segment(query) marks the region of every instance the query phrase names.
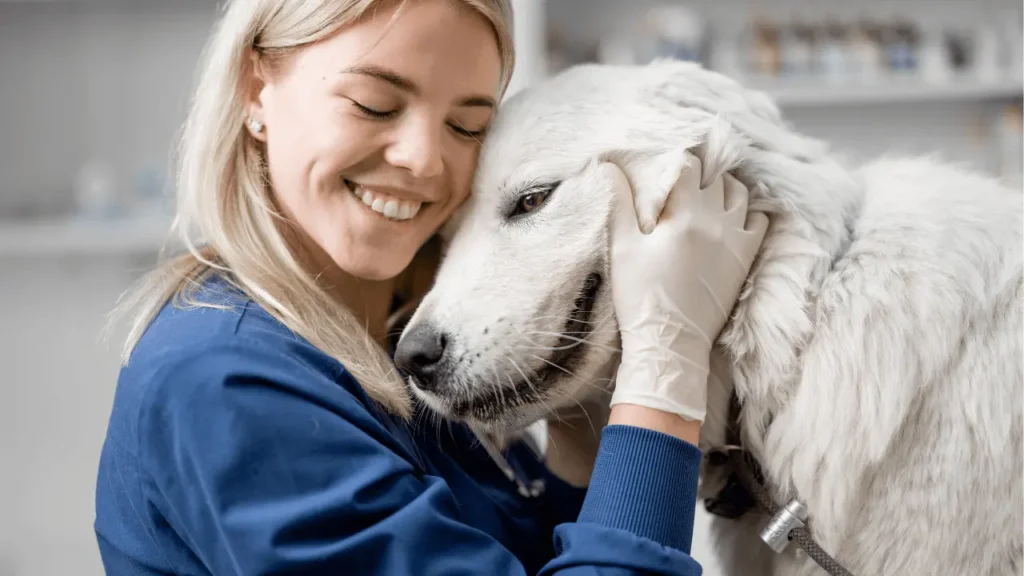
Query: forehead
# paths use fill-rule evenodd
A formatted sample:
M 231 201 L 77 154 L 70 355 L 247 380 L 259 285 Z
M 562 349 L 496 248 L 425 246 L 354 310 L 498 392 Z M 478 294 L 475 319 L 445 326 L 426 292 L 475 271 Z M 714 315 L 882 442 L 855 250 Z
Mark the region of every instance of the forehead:
M 450 0 L 420 0 L 408 2 L 382 2 L 380 7 L 371 8 L 363 18 L 343 28 L 328 39 L 310 46 L 299 53 L 297 67 L 312 74 L 329 75 L 353 66 L 382 66 L 411 81 L 425 92 L 438 93 L 476 93 L 496 95 L 501 77 L 501 62 L 496 35 L 489 21 L 477 12 Z

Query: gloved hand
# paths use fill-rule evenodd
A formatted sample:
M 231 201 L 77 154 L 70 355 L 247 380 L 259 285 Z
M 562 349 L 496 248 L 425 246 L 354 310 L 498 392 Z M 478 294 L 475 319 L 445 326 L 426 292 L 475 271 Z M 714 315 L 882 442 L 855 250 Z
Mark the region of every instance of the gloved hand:
M 622 340 L 622 355 L 611 404 L 633 404 L 676 414 L 687 420 L 703 422 L 705 417 L 710 353 L 714 341 L 723 328 L 748 275 L 768 225 L 768 217 L 759 211 L 748 214 L 748 189 L 731 175 L 724 175 L 701 190 L 701 162 L 689 153 L 690 159 L 668 197 L 656 227 L 650 234 L 643 234 L 638 227 L 633 194 L 642 192 L 632 190 L 621 170 L 616 176 L 617 205 L 611 228 L 611 272 L 612 296 Z

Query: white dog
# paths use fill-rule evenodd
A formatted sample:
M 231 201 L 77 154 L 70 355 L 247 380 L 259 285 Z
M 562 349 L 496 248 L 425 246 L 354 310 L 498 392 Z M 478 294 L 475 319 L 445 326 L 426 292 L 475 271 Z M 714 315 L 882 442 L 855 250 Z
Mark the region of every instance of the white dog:
M 768 211 L 772 222 L 747 286 L 718 342 L 714 364 L 725 369 L 711 383 L 701 444 L 706 453 L 725 444 L 725 421 L 731 392 L 741 400 L 742 442 L 761 465 L 775 503 L 797 498 L 809 508 L 808 530 L 821 546 L 855 575 L 1020 574 L 1024 566 L 1022 476 L 1022 295 L 1022 196 L 980 176 L 928 159 L 884 159 L 859 168 L 846 168 L 823 144 L 790 131 L 768 97 L 690 63 L 658 62 L 644 67 L 578 66 L 516 96 L 504 105 L 483 150 L 475 190 L 456 221 L 436 283 L 407 326 L 400 346 L 414 346 L 419 333 L 443 334 L 444 353 L 431 367 L 431 384 L 416 393 L 434 409 L 492 430 L 513 429 L 607 391 L 614 373 L 618 340 L 609 291 L 607 225 L 614 198 L 608 188 L 593 180 L 593 161 L 616 162 L 628 176 L 645 226 L 651 225 L 689 150 L 703 159 L 705 182 L 728 170 L 751 188 L 752 207 Z M 736 574 L 813 574 L 821 569 L 791 546 L 780 556 L 768 551 L 746 521 L 721 520 L 716 537 L 724 563 Z M 702 491 L 718 489 L 706 458 Z

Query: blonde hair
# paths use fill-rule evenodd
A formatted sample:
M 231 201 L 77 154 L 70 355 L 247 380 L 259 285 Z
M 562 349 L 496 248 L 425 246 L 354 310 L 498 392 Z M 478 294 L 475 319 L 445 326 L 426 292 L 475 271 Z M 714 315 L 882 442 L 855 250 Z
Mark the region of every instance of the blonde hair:
M 327 38 L 389 0 L 230 0 L 204 52 L 200 75 L 178 150 L 177 206 L 174 231 L 187 249 L 181 256 L 165 261 L 123 296 L 112 316 L 129 318 L 130 328 L 121 356 L 125 365 L 151 321 L 171 298 L 190 306 L 210 306 L 194 296 L 203 279 L 218 271 L 279 321 L 344 366 L 375 401 L 391 412 L 407 418 L 411 411 L 409 393 L 384 352 L 349 310 L 327 294 L 293 254 L 282 232 L 283 219 L 272 200 L 261 145 L 244 130 L 252 52 L 276 60 L 308 45 Z M 452 0 L 486 17 L 494 29 L 502 61 L 501 94 L 506 90 L 514 63 L 511 0 Z M 197 232 L 206 242 L 199 247 L 192 236 Z

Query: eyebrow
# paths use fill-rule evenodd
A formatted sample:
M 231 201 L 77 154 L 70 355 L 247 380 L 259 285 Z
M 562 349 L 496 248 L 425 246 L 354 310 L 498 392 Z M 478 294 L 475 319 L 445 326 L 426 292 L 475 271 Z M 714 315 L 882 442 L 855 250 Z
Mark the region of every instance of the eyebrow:
M 413 95 L 419 95 L 422 91 L 413 81 L 385 68 L 371 65 L 361 65 L 342 69 L 341 74 L 355 74 L 369 76 L 388 83 L 397 88 Z M 461 107 L 478 107 L 495 108 L 495 102 L 492 98 L 480 95 L 474 95 L 461 100 L 456 104 Z

